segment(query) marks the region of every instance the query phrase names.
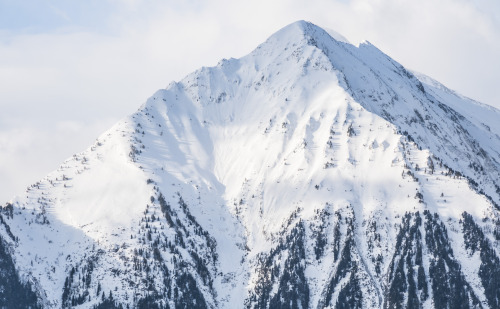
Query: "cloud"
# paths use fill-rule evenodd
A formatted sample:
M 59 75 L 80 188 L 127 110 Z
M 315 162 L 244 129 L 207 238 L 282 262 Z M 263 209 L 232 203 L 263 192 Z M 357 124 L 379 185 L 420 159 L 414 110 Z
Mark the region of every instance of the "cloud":
M 52 124 L 43 128 L 21 124 L 18 127 L 0 130 L 0 206 L 15 195 L 22 194 L 26 187 L 42 178 L 51 171 L 56 169 L 59 164 L 76 153 L 86 149 L 97 136 L 94 132 L 103 132 L 116 122 L 116 119 L 103 119 L 92 123 L 86 123 L 74 121 L 66 121 Z
M 463 94 L 500 108 L 496 90 L 500 74 L 500 6 L 496 0 L 420 0 L 318 0 L 232 1 L 224 0 L 202 1 L 117 0 L 81 2 L 77 5 L 61 0 L 51 2 L 51 7 L 44 7 L 40 2 L 32 0 L 11 10 L 7 8 L 2 12 L 14 12 L 16 17 L 0 22 L 0 117 L 0 186 L 7 189 L 0 191 L 0 200 L 4 200 L 57 166 L 62 159 L 85 148 L 108 126 L 136 109 L 156 90 L 202 66 L 215 65 L 221 58 L 240 57 L 248 53 L 278 29 L 296 20 L 304 19 L 335 30 L 356 44 L 366 39 L 409 68 L 429 75 Z M 60 129 L 55 124 L 69 121 L 85 125 L 83 129 Z M 33 17 L 30 1 L 40 16 Z M 25 184 L 14 188 L 7 183 Z M 36 156 L 29 155 L 36 149 Z

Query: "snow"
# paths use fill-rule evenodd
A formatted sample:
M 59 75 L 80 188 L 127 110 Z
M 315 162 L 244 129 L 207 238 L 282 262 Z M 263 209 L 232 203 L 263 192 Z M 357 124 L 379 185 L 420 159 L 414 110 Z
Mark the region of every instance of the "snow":
M 332 212 L 351 206 L 356 220 L 357 257 L 366 267 L 362 276 L 374 278 L 374 264 L 367 258 L 376 252 L 384 254 L 384 271 L 388 266 L 400 218 L 406 212 L 429 210 L 438 213 L 444 222 L 449 217 L 456 221 L 465 210 L 479 220 L 486 215 L 499 216 L 490 201 L 470 187 L 465 177 L 446 176 L 447 169 L 438 165 L 432 175 L 427 170 L 427 160 L 434 155 L 452 168 L 484 184 L 485 191 L 498 203 L 492 184 L 499 184 L 500 140 L 499 111 L 457 95 L 422 75 L 415 76 L 370 44 L 352 45 L 340 35 L 301 21 L 281 29 L 250 54 L 240 59 L 223 60 L 215 67 L 201 69 L 157 92 L 133 115 L 123 120 L 101 136 L 91 148 L 69 159 L 22 197 L 15 198 L 16 216 L 7 222 L 19 240 L 13 251 L 22 276 L 35 278 L 46 295 L 46 306 L 56 308 L 60 306 L 61 292 L 68 270 L 99 249 L 106 251 L 94 275 L 108 291 L 118 288 L 114 295 L 123 302 L 136 291 L 126 286 L 130 265 L 120 261 L 121 254 L 130 257 L 139 244 L 129 236 L 137 233 L 141 218 L 155 192 L 149 178 L 173 205 L 179 192 L 197 221 L 216 240 L 219 259 L 214 284 L 220 308 L 240 308 L 256 277 L 256 258 L 275 246 L 272 235 L 279 233 L 292 213 L 297 212 L 306 222 L 313 222 L 316 211 L 330 206 Z M 335 269 L 329 252 L 320 263 L 306 260 L 306 273 L 312 289 L 311 303 L 318 304 L 325 283 Z M 366 223 L 374 218 L 385 228 L 380 246 L 372 252 L 367 247 Z M 478 261 L 462 252 L 460 236 L 450 236 L 462 265 Z M 463 268 L 477 290 L 477 266 Z M 479 175 L 469 165 L 471 157 L 489 170 Z M 41 225 L 34 220 L 43 207 L 50 223 Z M 382 283 L 375 280 L 365 293 L 384 290 Z M 450 118 L 455 115 L 437 104 L 443 103 L 465 118 Z M 380 303 L 374 294 L 366 306 Z M 486 157 L 477 156 L 478 146 L 485 150 Z M 115 277 L 110 274 L 110 269 L 118 269 L 122 274 Z M 423 194 L 423 204 L 415 196 L 418 191 Z M 419 80 L 425 84 L 425 93 L 419 89 Z M 427 123 L 420 123 L 419 116 L 428 117 Z M 466 129 L 466 133 L 459 132 L 459 125 Z M 415 142 L 402 134 L 408 132 Z M 2 228 L 2 237 L 9 239 Z
M 147 197 L 151 193 L 146 184 L 146 174 L 129 160 L 128 155 L 130 148 L 127 140 L 117 138 L 105 144 L 101 150 L 102 157 L 95 161 L 91 169 L 83 173 L 72 181 L 68 181 L 68 188 L 61 199 L 54 206 L 54 211 L 57 219 L 63 223 L 73 226 L 80 227 L 92 224 L 97 226 L 101 229 L 114 228 L 123 226 L 128 227 L 131 218 L 139 218 L 148 201 Z

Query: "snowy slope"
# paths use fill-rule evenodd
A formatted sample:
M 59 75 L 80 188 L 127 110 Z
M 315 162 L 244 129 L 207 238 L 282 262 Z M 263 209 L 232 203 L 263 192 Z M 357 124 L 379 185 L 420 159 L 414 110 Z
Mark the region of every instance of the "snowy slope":
M 215 67 L 203 68 L 155 93 L 139 110 L 99 137 L 91 148 L 67 160 L 58 169 L 6 205 L 2 213 L 0 235 L 8 246 L 21 282 L 29 282 L 42 307 L 109 308 L 128 305 L 135 308 L 394 308 L 398 307 L 451 308 L 465 307 L 492 308 L 500 307 L 499 260 L 500 228 L 500 111 L 460 96 L 427 76 L 410 72 L 368 42 L 356 47 L 331 30 L 327 31 L 301 20 L 282 29 L 244 58 L 223 60 Z

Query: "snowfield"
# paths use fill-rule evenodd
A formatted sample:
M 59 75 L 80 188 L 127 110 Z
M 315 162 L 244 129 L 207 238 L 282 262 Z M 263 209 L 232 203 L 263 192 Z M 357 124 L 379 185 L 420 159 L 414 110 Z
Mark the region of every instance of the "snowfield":
M 500 308 L 500 186 L 500 111 L 457 94 L 427 76 L 407 70 L 368 42 L 355 46 L 340 35 L 300 20 L 280 30 L 242 59 L 224 59 L 215 67 L 203 68 L 157 92 L 134 113 L 100 136 L 92 146 L 62 163 L 60 168 L 27 189 L 25 196 L 14 197 L 2 210 L 0 234 L 22 282 L 35 293 L 42 308 L 106 308 L 102 305 L 143 308 Z

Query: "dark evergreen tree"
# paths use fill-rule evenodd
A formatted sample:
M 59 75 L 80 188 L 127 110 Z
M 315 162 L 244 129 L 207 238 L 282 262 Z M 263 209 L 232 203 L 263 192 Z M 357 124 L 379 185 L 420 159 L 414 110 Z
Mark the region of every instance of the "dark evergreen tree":
M 162 300 L 160 296 L 156 294 L 152 294 L 146 296 L 138 301 L 135 307 L 137 309 L 170 309 L 170 308 L 167 302 Z
M 271 250 L 270 255 L 261 255 L 259 263 L 259 278 L 253 294 L 245 301 L 245 307 L 257 309 L 272 308 L 309 308 L 309 286 L 305 277 L 305 250 L 304 246 L 305 236 L 305 231 L 303 222 L 299 222 L 293 227 L 289 233 L 281 237 L 277 246 Z M 284 262 L 284 269 L 281 274 L 278 257 L 285 254 L 287 257 Z M 276 281 L 279 287 L 274 295 L 270 294 Z
M 402 223 L 396 239 L 394 255 L 390 264 L 388 276 L 389 285 L 384 304 L 384 308 L 419 308 L 428 296 L 427 283 L 422 263 L 422 236 L 420 232 L 422 222 L 419 212 L 413 214 L 408 212 L 402 219 Z M 417 276 L 415 276 L 415 269 L 417 269 Z
M 309 300 L 309 287 L 304 273 L 305 269 L 304 260 L 305 262 L 305 252 L 304 243 L 305 233 L 303 223 L 299 222 L 292 230 L 286 238 L 286 247 L 288 250 L 288 256 L 285 262 L 283 273 L 280 278 L 277 293 L 269 300 L 269 308 L 283 309 L 288 308 L 294 309 L 303 308 L 308 308 Z
M 97 305 L 93 306 L 93 309 L 123 309 L 123 305 L 116 302 L 113 297 L 111 291 L 109 291 L 109 295 L 110 296 L 106 297 L 104 291 L 102 294 L 101 301 L 102 302 Z
M 11 255 L 8 253 L 7 246 L 3 238 L 0 237 L 0 308 L 31 308 L 29 309 L 42 308 L 38 304 L 38 300 L 37 296 L 33 291 L 31 284 L 28 282 L 24 283 L 22 282 L 13 262 Z
M 352 218 L 346 218 L 347 230 L 344 246 L 341 252 L 335 273 L 327 286 L 325 298 L 321 303 L 326 307 L 331 305 L 333 295 L 336 289 L 338 289 L 340 281 L 345 278 L 350 278 L 345 285 L 341 287 L 335 306 L 339 308 L 351 308 L 353 309 L 362 308 L 362 293 L 357 276 L 358 268 L 358 264 L 353 258 L 353 254 L 356 250 L 354 236 L 354 223 Z
M 465 279 L 459 263 L 454 258 L 445 225 L 439 219 L 437 214 L 432 215 L 427 209 L 424 213 L 425 219 L 425 238 L 428 250 L 431 257 L 431 262 L 429 268 L 434 304 L 436 308 L 470 308 L 470 304 L 475 308 L 482 308 L 477 297 Z
M 358 278 L 356 277 L 357 271 L 357 265 L 353 265 L 350 275 L 349 279 L 346 285 L 344 285 L 340 291 L 337 299 L 335 308 L 340 309 L 345 309 L 362 308 L 362 296 L 361 289 Z
M 179 275 L 176 280 L 176 286 L 174 294 L 175 309 L 204 309 L 208 308 L 205 300 L 194 279 L 190 274 L 185 272 Z
M 489 306 L 492 308 L 500 308 L 500 260 L 494 250 L 489 240 L 485 237 L 483 232 L 479 226 L 474 221 L 472 216 L 465 212 L 462 215 L 462 229 L 464 236 L 465 248 L 471 251 L 469 252 L 472 254 L 479 250 L 480 254 L 481 264 L 479 268 L 479 276 L 481 280 Z

